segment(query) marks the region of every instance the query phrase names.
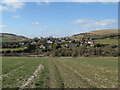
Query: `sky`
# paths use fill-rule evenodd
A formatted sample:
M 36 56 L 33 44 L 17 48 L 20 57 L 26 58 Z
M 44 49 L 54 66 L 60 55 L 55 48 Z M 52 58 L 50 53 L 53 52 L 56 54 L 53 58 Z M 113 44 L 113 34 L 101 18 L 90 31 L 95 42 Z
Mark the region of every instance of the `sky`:
M 1 3 L 0 8 L 0 15 L 1 19 L 0 26 L 0 32 L 5 33 L 11 33 L 19 35 L 22 35 L 30 38 L 39 37 L 47 37 L 51 36 L 56 37 L 63 37 L 81 33 L 86 32 L 97 30 L 106 29 L 117 29 L 118 23 L 118 3 L 116 2 L 5 2 L 5 0 Z

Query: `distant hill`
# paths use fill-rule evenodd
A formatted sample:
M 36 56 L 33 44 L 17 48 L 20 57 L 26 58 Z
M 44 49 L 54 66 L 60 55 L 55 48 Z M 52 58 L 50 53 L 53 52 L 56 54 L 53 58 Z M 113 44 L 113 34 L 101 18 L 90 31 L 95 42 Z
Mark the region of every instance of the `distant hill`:
M 103 30 L 98 30 L 84 33 L 82 33 L 74 35 L 71 37 L 69 38 L 75 39 L 88 38 L 90 37 L 91 38 L 97 39 L 102 38 L 106 38 L 110 36 L 114 36 L 118 35 L 118 29 L 107 29 Z
M 114 34 L 118 33 L 118 29 L 107 29 L 103 30 L 98 30 L 90 32 L 88 33 L 94 34 L 103 35 L 110 34 Z
M 22 36 L 13 34 L 5 33 L 0 33 L 0 41 L 5 42 L 9 42 L 21 40 L 25 40 L 29 38 Z
M 92 38 L 96 43 L 103 44 L 107 44 L 118 45 L 118 36 L 120 36 L 120 34 L 118 34 L 118 29 L 107 29 L 103 30 L 98 30 L 84 33 L 77 34 L 72 36 L 72 37 L 69 38 L 74 39 L 80 40 L 82 38 Z

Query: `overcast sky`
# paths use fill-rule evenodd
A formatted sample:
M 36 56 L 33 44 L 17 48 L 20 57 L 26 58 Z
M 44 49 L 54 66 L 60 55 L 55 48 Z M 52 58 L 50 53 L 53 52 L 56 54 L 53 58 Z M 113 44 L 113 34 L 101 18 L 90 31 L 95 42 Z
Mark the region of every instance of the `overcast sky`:
M 104 0 L 98 0 L 102 2 L 57 2 L 49 2 L 49 0 L 47 0 L 44 2 L 16 2 L 18 3 L 12 2 L 6 2 L 6 0 L 3 0 L 2 4 L 0 6 L 0 17 L 2 17 L 0 21 L 0 30 L 5 33 L 12 33 L 29 37 L 31 38 L 36 37 L 46 37 L 50 36 L 59 37 L 69 36 L 83 32 L 87 32 L 95 30 L 104 29 L 117 29 L 117 28 L 118 20 L 117 22 L 118 16 L 118 3 L 116 2 L 103 2 Z M 81 0 L 77 0 L 75 1 L 79 1 Z M 91 1 L 93 0 L 89 0 Z

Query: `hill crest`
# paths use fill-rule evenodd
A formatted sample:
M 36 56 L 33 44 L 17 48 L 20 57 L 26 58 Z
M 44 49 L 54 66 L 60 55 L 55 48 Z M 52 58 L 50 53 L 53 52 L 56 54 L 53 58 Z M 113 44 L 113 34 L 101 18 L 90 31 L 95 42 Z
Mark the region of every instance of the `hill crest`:
M 0 41 L 5 42 L 9 42 L 16 41 L 29 39 L 29 38 L 19 35 L 8 33 L 0 33 Z

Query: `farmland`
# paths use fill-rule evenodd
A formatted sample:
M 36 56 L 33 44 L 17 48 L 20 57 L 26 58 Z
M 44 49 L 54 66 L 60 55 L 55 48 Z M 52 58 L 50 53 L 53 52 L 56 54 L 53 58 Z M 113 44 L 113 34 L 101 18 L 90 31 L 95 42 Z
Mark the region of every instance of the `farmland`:
M 96 43 L 103 44 L 109 44 L 114 45 L 118 45 L 118 39 L 114 39 L 106 38 L 107 39 L 102 39 L 96 40 Z
M 22 36 L 8 33 L 0 33 L 0 41 L 5 42 L 10 42 L 18 40 L 25 40 L 29 38 Z
M 113 88 L 117 87 L 118 77 L 118 59 L 115 57 L 107 57 L 81 58 L 73 58 L 69 57 L 51 58 L 43 57 L 45 58 L 35 57 L 2 57 L 2 66 L 3 88 L 17 88 L 23 86 L 25 86 L 26 83 L 29 79 L 29 85 L 25 87 L 36 88 L 49 88 L 47 87 L 56 88 Z M 31 74 L 32 76 L 34 72 L 37 72 L 35 79 L 30 81 Z M 39 69 L 38 66 L 39 66 L 41 65 L 45 68 L 43 68 L 38 72 L 39 71 L 35 71 Z
M 0 49 L 0 51 L 9 51 L 7 50 L 12 51 L 22 50 L 26 49 L 26 47 L 23 47 L 19 48 L 8 48 Z

